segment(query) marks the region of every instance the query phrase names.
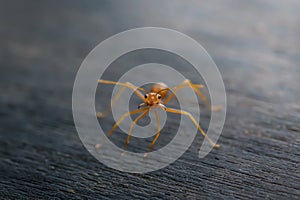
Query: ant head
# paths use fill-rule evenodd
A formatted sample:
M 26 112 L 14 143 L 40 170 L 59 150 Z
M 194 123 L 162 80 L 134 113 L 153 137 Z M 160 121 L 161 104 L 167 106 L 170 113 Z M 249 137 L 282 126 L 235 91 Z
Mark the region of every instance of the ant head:
M 151 106 L 157 104 L 159 104 L 162 98 L 163 97 L 159 94 L 154 92 L 150 92 L 144 95 L 145 99 L 146 100 L 144 100 L 146 104 L 146 105 Z

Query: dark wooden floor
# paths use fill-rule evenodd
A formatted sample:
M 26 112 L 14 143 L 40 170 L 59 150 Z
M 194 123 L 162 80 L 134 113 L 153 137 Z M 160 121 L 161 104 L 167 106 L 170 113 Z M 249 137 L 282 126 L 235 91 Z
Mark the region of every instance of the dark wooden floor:
M 162 199 L 300 199 L 300 193 L 300 54 L 300 13 L 300 4 L 297 0 L 243 1 L 193 1 L 189 3 L 181 1 L 164 2 L 160 1 L 77 1 L 18 1 L 0 0 L 0 117 L 0 199 L 108 199 L 145 198 Z M 82 61 L 92 48 L 109 36 L 124 30 L 142 26 L 160 26 L 175 29 L 187 34 L 200 42 L 212 56 L 222 73 L 228 97 L 228 109 L 226 123 L 219 141 L 221 148 L 213 151 L 203 159 L 198 159 L 197 152 L 201 144 L 201 136 L 197 137 L 190 149 L 178 161 L 163 169 L 145 174 L 132 174 L 116 171 L 105 166 L 92 157 L 83 146 L 76 132 L 72 116 L 71 101 L 72 89 L 75 76 Z

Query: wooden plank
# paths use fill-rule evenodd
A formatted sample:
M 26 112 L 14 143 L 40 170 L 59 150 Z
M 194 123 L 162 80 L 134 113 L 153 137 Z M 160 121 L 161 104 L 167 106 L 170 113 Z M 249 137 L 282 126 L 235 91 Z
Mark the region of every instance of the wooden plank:
M 131 1 L 132 2 L 94 1 L 77 1 L 64 1 L 60 3 L 51 1 L 33 2 L 1 1 L 0 6 L 1 59 L 0 88 L 0 170 L 0 197 L 4 199 L 130 199 L 187 199 L 299 199 L 300 189 L 299 153 L 300 149 L 300 89 L 299 46 L 299 10 L 300 4 L 291 0 L 285 1 L 284 5 L 279 1 L 256 1 L 252 2 L 234 1 L 227 2 L 217 1 L 184 3 L 176 0 L 173 5 L 161 2 Z M 133 27 L 150 25 L 170 27 L 188 34 L 203 43 L 216 62 L 223 76 L 228 97 L 228 112 L 225 126 L 219 141 L 221 148 L 213 151 L 203 159 L 198 159 L 197 154 L 203 138 L 198 135 L 188 151 L 178 161 L 163 169 L 145 174 L 130 174 L 111 169 L 100 163 L 88 153 L 79 139 L 73 123 L 71 101 L 73 82 L 80 64 L 89 51 L 99 42 L 119 31 Z M 162 52 L 149 51 L 143 54 L 135 54 L 115 63 L 116 68 L 121 62 L 129 66 L 138 63 L 148 61 L 147 55 L 165 62 Z M 209 114 L 204 111 L 202 124 L 206 129 L 209 119 Z M 182 61 L 168 57 L 170 64 L 179 65 Z M 168 136 L 159 138 L 161 145 L 168 142 Z M 166 135 L 171 134 L 173 126 L 166 130 Z M 109 128 L 113 122 L 108 120 L 105 128 Z M 124 140 L 115 137 L 116 142 L 122 144 Z M 113 70 L 106 75 L 115 78 Z M 146 7 L 151 10 L 140 13 Z M 192 77 L 193 73 L 187 70 L 187 74 Z M 132 145 L 133 149 L 142 148 Z M 166 10 L 171 6 L 173 10 Z

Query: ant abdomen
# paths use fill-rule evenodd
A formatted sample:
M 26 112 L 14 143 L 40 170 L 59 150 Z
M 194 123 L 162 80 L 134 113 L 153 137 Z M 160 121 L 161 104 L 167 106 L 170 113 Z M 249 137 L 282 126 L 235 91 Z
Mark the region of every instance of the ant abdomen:
M 161 95 L 161 99 L 164 99 L 166 96 L 168 92 L 168 87 L 165 83 L 161 82 L 160 82 L 153 84 L 153 86 L 151 88 L 151 92 L 155 93 L 159 93 Z

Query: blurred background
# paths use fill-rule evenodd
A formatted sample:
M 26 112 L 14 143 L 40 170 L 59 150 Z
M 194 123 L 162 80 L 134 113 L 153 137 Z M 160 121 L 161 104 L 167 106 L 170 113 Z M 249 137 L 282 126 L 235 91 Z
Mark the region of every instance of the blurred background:
M 300 195 L 299 187 L 300 179 L 299 169 L 300 131 L 300 54 L 300 2 L 296 0 L 260 0 L 247 1 L 233 0 L 223 1 L 219 0 L 207 1 L 111 0 L 87 1 L 81 0 L 63 1 L 0 0 L 0 7 L 0 117 L 0 196 L 4 198 L 85 198 L 89 199 L 110 198 L 150 198 L 233 199 L 265 198 L 276 199 L 298 199 Z M 88 153 L 79 140 L 72 117 L 72 89 L 76 73 L 82 61 L 95 46 L 107 38 L 122 31 L 143 26 L 165 27 L 182 32 L 193 38 L 203 45 L 217 65 L 223 77 L 227 94 L 228 107 L 226 123 L 219 141 L 221 148 L 213 151 L 204 159 L 198 159 L 197 155 L 202 139 L 199 135 L 189 150 L 176 162 L 164 169 L 146 174 L 133 174 L 123 173 L 109 168 L 100 163 Z M 148 53 L 133 57 L 139 62 L 148 62 L 147 56 L 160 53 Z M 204 114 L 204 126 L 206 129 L 210 114 Z M 107 121 L 106 126 L 110 127 L 114 121 Z M 175 60 L 170 63 L 182 63 Z M 120 68 L 120 62 L 114 69 Z

